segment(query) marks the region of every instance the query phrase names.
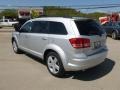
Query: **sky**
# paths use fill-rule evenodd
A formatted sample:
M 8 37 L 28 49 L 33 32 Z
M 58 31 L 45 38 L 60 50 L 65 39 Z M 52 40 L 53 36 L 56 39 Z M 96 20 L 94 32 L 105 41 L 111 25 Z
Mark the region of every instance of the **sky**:
M 2 5 L 9 6 L 66 6 L 81 5 L 95 5 L 110 4 L 120 4 L 120 0 L 0 0 L 0 7 L 2 7 Z M 82 9 L 81 11 L 85 12 L 96 11 L 105 12 L 103 11 L 109 12 L 116 11 L 120 11 L 120 8 L 110 8 L 108 9 L 93 9 L 95 10 Z

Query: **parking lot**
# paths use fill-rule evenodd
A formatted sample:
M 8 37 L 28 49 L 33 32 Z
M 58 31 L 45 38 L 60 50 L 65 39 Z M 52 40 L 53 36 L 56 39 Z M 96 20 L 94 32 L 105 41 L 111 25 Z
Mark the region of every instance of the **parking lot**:
M 8 28 L 4 30 L 2 29 L 0 29 L 0 90 L 120 90 L 120 46 L 120 40 L 114 40 L 110 38 L 107 39 L 107 43 L 109 51 L 108 55 L 105 61 L 100 65 L 95 68 L 90 69 L 86 71 L 72 72 L 67 73 L 63 78 L 56 78 L 49 74 L 45 65 L 41 61 L 41 60 L 32 56 L 24 54 L 20 54 L 18 55 L 13 53 L 11 42 L 11 33 L 12 29 L 9 30 Z

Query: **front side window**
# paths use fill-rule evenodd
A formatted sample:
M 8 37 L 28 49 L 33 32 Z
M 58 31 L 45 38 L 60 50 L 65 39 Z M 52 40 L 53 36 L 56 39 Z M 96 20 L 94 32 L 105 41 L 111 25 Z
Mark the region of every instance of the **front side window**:
M 109 22 L 108 25 L 109 26 L 113 26 L 113 23 Z
M 48 22 L 44 21 L 33 21 L 33 26 L 31 32 L 34 33 L 48 33 Z
M 20 32 L 22 32 L 27 33 L 31 31 L 32 23 L 33 22 L 29 22 L 25 24 L 20 30 Z
M 5 20 L 5 22 L 8 22 L 8 20 Z
M 101 26 L 109 26 L 109 23 L 106 23 Z
M 59 22 L 49 22 L 49 33 L 52 34 L 53 34 L 66 35 L 67 33 L 66 29 L 64 25 L 65 24 L 63 24 Z
M 113 27 L 120 27 L 119 23 L 115 23 L 117 22 L 113 23 Z

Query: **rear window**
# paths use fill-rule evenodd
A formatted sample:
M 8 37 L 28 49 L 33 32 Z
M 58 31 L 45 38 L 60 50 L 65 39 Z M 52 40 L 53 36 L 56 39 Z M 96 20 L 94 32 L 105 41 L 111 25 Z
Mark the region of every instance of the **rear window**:
M 75 22 L 75 23 L 78 29 L 80 34 L 83 35 L 91 36 L 92 35 L 102 35 L 104 32 L 102 28 L 98 23 L 93 20 L 78 20 L 76 21 Z

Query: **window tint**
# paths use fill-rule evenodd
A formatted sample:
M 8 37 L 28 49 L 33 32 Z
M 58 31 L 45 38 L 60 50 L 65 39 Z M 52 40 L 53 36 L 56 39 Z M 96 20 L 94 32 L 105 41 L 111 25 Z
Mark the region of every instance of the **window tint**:
M 106 23 L 101 26 L 109 26 L 109 23 Z
M 36 33 L 48 33 L 48 22 L 44 21 L 35 21 L 34 20 L 33 25 L 31 32 Z
M 113 27 L 120 27 L 119 23 L 115 22 L 113 23 Z
M 120 22 L 118 22 L 119 28 L 120 26 Z
M 5 20 L 5 22 L 8 22 L 8 20 Z
M 117 23 L 112 23 L 112 25 L 113 27 L 117 25 Z
M 49 22 L 49 33 L 52 34 L 58 34 L 63 35 L 67 34 L 67 32 L 65 28 L 64 24 L 63 24 L 59 22 Z
M 20 30 L 20 32 L 30 32 L 31 31 L 32 23 L 33 22 L 29 22 L 25 24 Z
M 83 35 L 88 35 L 86 36 L 95 35 L 100 35 L 104 33 L 104 32 L 101 26 L 93 20 L 83 20 L 81 21 L 75 21 L 75 22 L 80 34 Z
M 109 26 L 113 26 L 113 23 L 109 22 L 108 25 Z

